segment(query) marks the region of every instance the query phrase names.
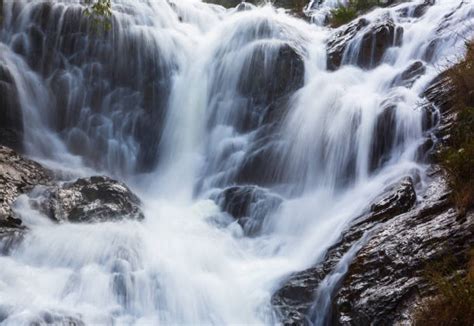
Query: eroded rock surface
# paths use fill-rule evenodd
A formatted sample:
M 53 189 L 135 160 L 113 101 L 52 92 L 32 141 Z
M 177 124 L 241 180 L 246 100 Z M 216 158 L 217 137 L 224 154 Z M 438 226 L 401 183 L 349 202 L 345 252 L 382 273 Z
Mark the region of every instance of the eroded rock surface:
M 49 184 L 51 180 L 51 173 L 39 164 L 21 156 L 11 149 L 0 145 L 0 254 L 5 254 L 16 243 L 22 238 L 24 230 L 21 219 L 17 217 L 12 209 L 12 206 L 18 196 L 32 190 L 36 185 L 43 184 Z
M 466 254 L 474 243 L 473 231 L 474 225 L 474 211 L 462 219 L 449 203 L 445 184 L 440 176 L 428 190 L 420 206 L 407 214 L 401 215 L 387 222 L 380 231 L 365 244 L 351 264 L 339 291 L 334 299 L 332 321 L 335 324 L 360 325 L 373 323 L 377 325 L 388 325 L 409 319 L 409 315 L 406 312 L 417 298 L 427 296 L 429 292 L 429 286 L 423 278 L 424 270 L 429 263 L 447 256 L 456 255 L 461 263 L 465 259 Z
M 46 169 L 36 162 L 29 160 L 21 156 L 11 149 L 0 145 L 0 228 L 5 227 L 14 227 L 21 225 L 21 221 L 14 214 L 11 206 L 18 196 L 31 190 L 37 185 L 41 184 L 45 185 L 50 183 L 52 176 L 51 172 Z
M 394 185 L 387 187 L 384 194 L 377 199 L 373 203 L 364 215 L 354 220 L 353 224 L 345 231 L 338 242 L 328 249 L 327 253 L 321 261 L 313 267 L 293 275 L 285 282 L 280 290 L 275 293 L 272 299 L 272 303 L 277 309 L 284 324 L 289 325 L 295 325 L 308 324 L 310 311 L 309 311 L 314 301 L 316 291 L 321 281 L 331 273 L 344 254 L 368 231 L 376 227 L 382 221 L 392 218 L 398 214 L 408 211 L 415 204 L 416 196 L 412 180 L 409 176 L 394 184 Z
M 55 221 L 62 222 L 93 222 L 116 221 L 127 219 L 143 220 L 144 216 L 140 207 L 141 203 L 140 199 L 124 184 L 107 177 L 95 176 L 93 177 L 79 179 L 73 182 L 57 186 L 47 191 L 46 200 L 42 200 L 39 205 L 44 212 Z

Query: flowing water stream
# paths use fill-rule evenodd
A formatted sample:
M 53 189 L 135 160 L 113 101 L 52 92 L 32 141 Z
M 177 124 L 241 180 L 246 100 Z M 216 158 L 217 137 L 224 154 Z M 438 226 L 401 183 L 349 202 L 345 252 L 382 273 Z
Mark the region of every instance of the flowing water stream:
M 4 6 L 4 27 L 0 34 L 0 62 L 10 68 L 18 90 L 23 118 L 25 151 L 51 167 L 67 170 L 73 177 L 104 173 L 126 181 L 142 198 L 146 219 L 142 222 L 88 224 L 55 224 L 29 207 L 27 198 L 21 198 L 16 209 L 30 229 L 22 243 L 7 256 L 0 257 L 0 319 L 5 326 L 45 321 L 63 322 L 79 320 L 87 324 L 274 324 L 279 322 L 269 300 L 290 273 L 312 266 L 338 238 L 344 228 L 388 185 L 409 174 L 423 177 L 426 168 L 418 155 L 424 131 L 421 93 L 432 79 L 463 52 L 463 37 L 470 37 L 474 20 L 474 5 L 470 1 L 439 0 L 418 18 L 415 8 L 424 1 L 414 1 L 367 13 L 367 24 L 358 31 L 343 54 L 341 69 L 328 70 L 326 46 L 334 31 L 319 24 L 333 2 L 311 5 L 312 24 L 269 6 L 226 10 L 197 0 L 113 0 L 113 29 L 104 33 L 92 31 L 78 1 L 5 1 Z M 211 198 L 225 188 L 235 184 L 253 184 L 267 187 L 284 200 L 279 209 L 264 217 L 259 234 L 248 237 L 240 225 L 221 211 Z M 404 33 L 393 37 L 393 45 L 376 61 L 374 48 L 368 58 L 368 67 L 357 67 L 364 41 L 363 34 L 381 21 L 390 21 Z M 393 82 L 416 61 L 425 67 L 421 77 L 408 84 Z M 318 296 L 313 309 L 327 309 L 327 298 Z M 389 138 L 379 154 L 373 145 L 383 137 Z M 330 293 L 334 282 L 327 279 L 319 293 Z M 353 252 L 336 267 L 342 271 L 350 262 Z M 387 107 L 391 109 L 387 124 L 379 126 Z M 316 325 L 324 323 L 321 318 L 313 320 Z

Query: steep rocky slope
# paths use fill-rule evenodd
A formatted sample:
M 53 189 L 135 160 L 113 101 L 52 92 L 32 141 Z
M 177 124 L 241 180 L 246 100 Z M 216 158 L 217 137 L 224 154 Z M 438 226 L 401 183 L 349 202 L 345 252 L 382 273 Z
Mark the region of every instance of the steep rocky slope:
M 439 165 L 432 165 L 426 180 L 403 179 L 397 184 L 388 188 L 382 198 L 368 207 L 366 214 L 354 220 L 335 245 L 329 248 L 324 258 L 312 268 L 296 273 L 283 282 L 281 289 L 276 292 L 272 300 L 284 324 L 291 325 L 309 324 L 313 321 L 335 325 L 365 325 L 373 323 L 379 325 L 412 324 L 414 308 L 422 299 L 433 295 L 433 289 L 423 276 L 428 265 L 447 257 L 455 257 L 455 267 L 461 271 L 466 268 L 469 257 L 469 252 L 474 245 L 474 211 L 470 210 L 465 214 L 459 213 L 450 199 L 450 191 L 444 170 Z M 426 114 L 426 141 L 419 151 L 430 161 L 433 153 L 443 147 L 444 142 L 449 139 L 456 119 L 452 96 L 452 85 L 447 77 L 440 74 L 425 91 L 425 102 L 422 107 Z M 414 192 L 419 181 L 424 183 L 423 192 Z M 433 115 L 435 108 L 439 109 L 440 116 Z M 329 293 L 329 285 L 336 285 Z M 326 309 L 313 309 L 316 305 Z

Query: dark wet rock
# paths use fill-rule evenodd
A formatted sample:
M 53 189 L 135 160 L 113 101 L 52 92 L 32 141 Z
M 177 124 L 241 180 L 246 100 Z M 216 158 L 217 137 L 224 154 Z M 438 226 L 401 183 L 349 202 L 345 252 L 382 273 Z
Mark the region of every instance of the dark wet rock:
M 239 90 L 242 95 L 253 100 L 256 105 L 268 104 L 287 96 L 303 86 L 305 73 L 304 66 L 304 62 L 300 54 L 294 48 L 287 44 L 279 48 L 277 54 L 269 54 L 265 48 L 257 50 L 253 55 L 249 64 L 240 77 Z
M 419 77 L 425 73 L 426 69 L 425 65 L 420 61 L 415 61 L 415 62 L 405 69 L 401 74 L 396 77 L 392 83 L 392 86 L 403 86 L 409 88 L 411 88 L 415 82 Z
M 474 243 L 474 238 L 472 232 L 474 228 L 474 212 L 469 213 L 465 218 L 460 218 L 456 211 L 452 209 L 446 199 L 446 190 L 441 182 L 429 190 L 438 194 L 438 200 L 433 202 L 427 199 L 423 206 L 413 211 L 389 221 L 382 229 L 367 242 L 351 264 L 348 272 L 333 302 L 333 323 L 338 324 L 346 324 L 357 325 L 371 323 L 379 325 L 389 325 L 397 321 L 406 321 L 409 317 L 406 312 L 416 299 L 429 295 L 430 288 L 423 278 L 423 274 L 427 264 L 454 254 L 463 267 L 468 252 Z
M 43 184 L 49 184 L 51 179 L 51 173 L 36 162 L 27 159 L 21 156 L 11 149 L 0 145 L 0 254 L 7 254 L 10 249 L 22 239 L 24 231 L 24 227 L 21 220 L 17 217 L 12 208 L 12 206 L 18 196 L 28 192 L 38 185 Z
M 350 227 L 343 233 L 339 241 L 329 248 L 321 261 L 313 267 L 303 271 L 295 273 L 288 278 L 277 292 L 272 296 L 272 304 L 276 308 L 280 318 L 285 325 L 296 325 L 309 324 L 310 309 L 315 299 L 315 295 L 319 285 L 324 278 L 330 275 L 340 260 L 356 242 L 360 240 L 365 233 L 373 229 L 383 221 L 387 221 L 401 213 L 408 211 L 415 204 L 416 196 L 411 177 L 407 177 L 387 188 L 383 194 L 368 208 L 366 213 L 354 220 Z
M 246 235 L 257 235 L 261 230 L 262 224 L 267 216 L 276 211 L 282 203 L 282 198 L 266 189 L 255 186 L 235 186 L 224 189 L 219 195 L 216 196 L 215 200 L 222 210 L 226 212 L 236 219 L 242 227 Z
M 460 262 L 474 242 L 472 235 L 474 228 L 474 216 L 472 212 L 464 218 L 460 218 L 449 202 L 446 184 L 439 172 L 432 179 L 419 204 L 407 212 L 385 219 L 383 223 L 375 222 L 373 218 L 375 212 L 362 216 L 343 235 L 340 241 L 330 248 L 321 262 L 314 267 L 292 275 L 275 294 L 272 299 L 272 303 L 277 309 L 284 324 L 291 325 L 309 324 L 310 309 L 314 301 L 318 286 L 325 278 L 330 276 L 339 260 L 359 240 L 370 231 L 370 235 L 350 265 L 346 274 L 332 294 L 332 307 L 327 313 L 325 321 L 332 325 L 364 325 L 374 323 L 378 325 L 392 325 L 396 322 L 409 320 L 407 310 L 414 301 L 429 294 L 429 287 L 422 277 L 428 263 L 454 253 Z M 313 312 L 313 317 L 319 312 Z
M 332 35 L 327 44 L 328 60 L 327 65 L 329 70 L 336 70 L 341 64 L 343 59 L 343 55 L 346 48 L 351 40 L 356 36 L 359 31 L 368 26 L 369 22 L 365 18 L 361 18 L 336 30 L 336 32 Z
M 388 103 L 376 119 L 376 123 L 374 129 L 374 136 L 372 137 L 370 169 L 374 170 L 382 166 L 385 162 L 389 160 L 391 152 L 395 145 L 397 125 L 396 124 L 396 106 Z
M 17 88 L 13 77 L 6 64 L 2 60 L 2 50 L 0 47 L 0 145 L 4 145 L 18 150 L 22 150 L 22 142 L 23 128 L 21 107 L 19 101 Z
M 330 70 L 334 70 L 338 68 L 343 64 L 353 64 L 366 69 L 375 67 L 381 62 L 387 49 L 393 46 L 399 46 L 403 37 L 403 28 L 397 25 L 390 19 L 373 23 L 369 23 L 366 19 L 362 18 L 356 21 L 336 30 L 328 42 L 328 60 L 327 65 Z M 364 29 L 364 33 L 360 33 Z
M 406 177 L 398 184 L 387 189 L 385 194 L 381 198 L 371 205 L 370 210 L 372 213 L 372 217 L 380 221 L 393 216 L 407 212 L 412 208 L 416 201 L 416 195 L 412 178 L 410 177 Z
M 47 170 L 37 163 L 21 156 L 11 149 L 0 145 L 0 227 L 11 227 L 15 228 L 21 225 L 21 221 L 14 214 L 11 207 L 17 197 L 22 194 L 26 193 L 31 190 L 36 186 L 41 184 L 45 185 L 50 183 L 52 176 L 51 172 Z
M 144 216 L 140 207 L 141 203 L 139 198 L 124 184 L 107 177 L 95 176 L 94 177 L 79 179 L 74 182 L 64 184 L 47 190 L 46 199 L 40 200 L 39 207 L 50 217 L 54 220 L 60 222 L 86 223 L 93 222 L 118 221 L 125 219 L 143 220 Z

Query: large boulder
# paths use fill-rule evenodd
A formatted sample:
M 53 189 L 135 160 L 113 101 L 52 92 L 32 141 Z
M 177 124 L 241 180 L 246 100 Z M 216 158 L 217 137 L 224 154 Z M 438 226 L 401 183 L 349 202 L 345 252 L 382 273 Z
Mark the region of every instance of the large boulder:
M 226 212 L 236 219 L 243 229 L 245 234 L 252 236 L 257 235 L 260 231 L 265 218 L 278 209 L 282 202 L 282 198 L 266 189 L 255 186 L 235 186 L 224 189 L 221 193 L 216 196 L 215 200 L 222 210 Z
M 99 176 L 95 176 L 88 178 L 83 178 L 79 179 L 74 182 L 66 183 L 47 190 L 45 197 L 40 199 L 39 207 L 51 218 L 55 221 L 60 222 L 87 223 L 94 222 L 116 221 L 127 219 L 141 220 L 145 217 L 140 207 L 141 203 L 140 199 L 124 184 L 107 177 Z

